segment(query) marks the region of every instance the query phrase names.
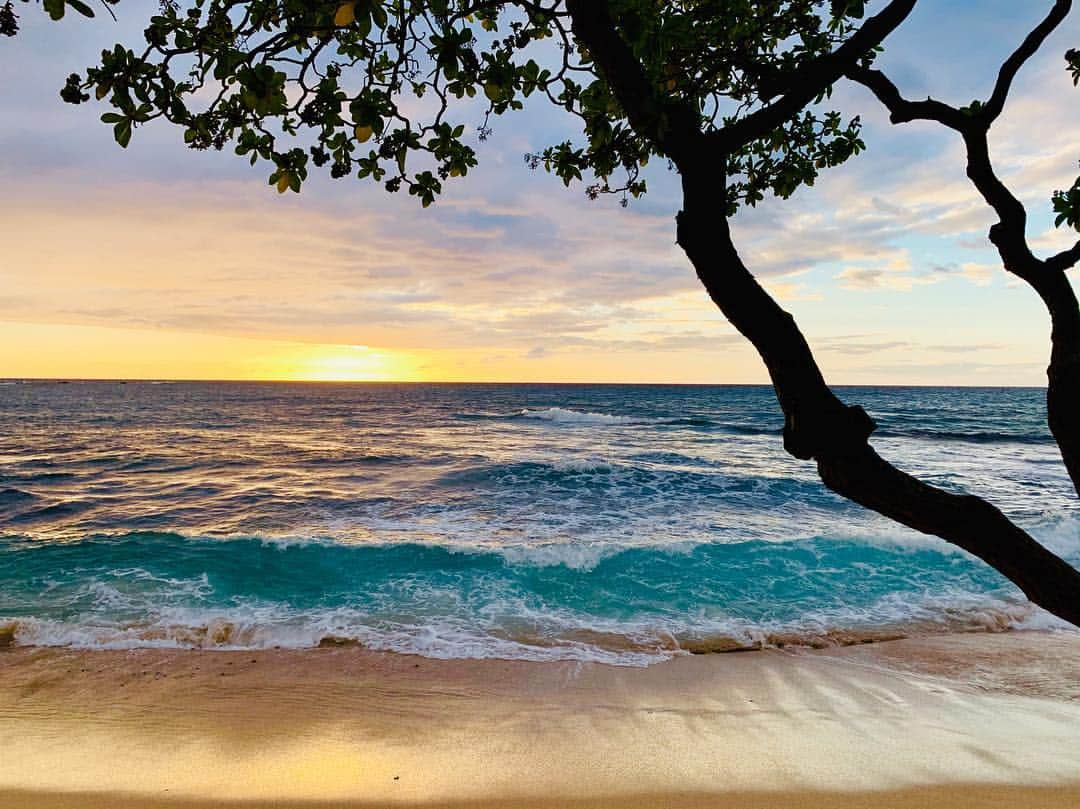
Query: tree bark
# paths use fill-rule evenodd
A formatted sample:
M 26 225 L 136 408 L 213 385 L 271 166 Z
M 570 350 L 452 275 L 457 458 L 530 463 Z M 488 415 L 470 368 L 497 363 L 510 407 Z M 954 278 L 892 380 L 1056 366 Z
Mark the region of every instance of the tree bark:
M 1048 423 L 1076 492 L 1080 496 L 1080 310 L 1075 293 L 1064 271 L 1052 269 L 1044 261 L 1039 261 L 1037 270 L 1025 279 L 1036 291 L 1046 306 L 1051 318 L 1051 357 L 1047 372 L 1047 401 Z

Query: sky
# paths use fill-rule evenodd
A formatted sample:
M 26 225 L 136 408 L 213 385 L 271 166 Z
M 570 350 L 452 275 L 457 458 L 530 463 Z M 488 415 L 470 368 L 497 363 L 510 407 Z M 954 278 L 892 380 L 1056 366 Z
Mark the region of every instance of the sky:
M 0 44 L 0 377 L 739 383 L 768 382 L 759 358 L 713 307 L 675 241 L 674 218 L 679 206 L 677 178 L 655 164 L 649 170 L 650 194 L 623 210 L 614 199 L 586 200 L 583 189 L 526 168 L 522 156 L 574 133 L 574 123 L 562 111 L 540 103 L 494 121 L 492 137 L 477 146 L 480 165 L 426 210 L 406 194 L 389 195 L 370 182 L 313 174 L 302 193 L 279 195 L 265 182 L 268 170 L 230 154 L 186 150 L 180 129 L 153 125 L 137 130 L 127 151 L 116 146 L 96 104 L 66 105 L 57 97 L 62 81 L 116 41 L 137 44 L 154 2 L 123 0 L 115 23 L 105 15 L 51 22 L 35 7 L 23 7 L 21 34 Z M 772 200 L 737 215 L 732 228 L 744 262 L 801 324 L 829 381 L 838 384 L 1043 385 L 1049 352 L 1047 316 L 1032 290 L 1004 273 L 985 235 L 994 218 L 964 176 L 963 150 L 956 135 L 930 122 L 891 126 L 882 107 L 862 88 L 840 83 L 832 106 L 863 119 L 867 151 L 786 201 Z M 1031 243 L 1044 255 L 1073 244 L 1077 234 L 1053 229 L 1049 198 L 1077 177 L 1080 98 L 1064 68 L 1064 50 L 1080 45 L 1080 11 L 1076 11 L 1022 72 L 990 142 L 999 172 L 1028 206 Z M 988 96 L 997 67 L 1052 4 L 1047 0 L 921 0 L 905 26 L 888 40 L 880 63 L 909 98 L 935 97 L 958 105 Z

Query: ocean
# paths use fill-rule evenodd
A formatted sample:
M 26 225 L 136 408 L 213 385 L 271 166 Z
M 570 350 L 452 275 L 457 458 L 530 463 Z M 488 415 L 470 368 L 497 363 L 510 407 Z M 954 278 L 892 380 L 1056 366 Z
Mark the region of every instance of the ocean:
M 910 531 L 831 494 L 819 481 L 813 465 L 786 456 L 779 436 L 782 420 L 770 388 L 761 386 L 8 382 L 0 384 L 0 644 L 90 647 L 301 648 L 348 644 L 431 656 L 593 661 L 642 666 L 691 650 L 850 642 L 895 634 L 1065 627 L 1023 600 L 1016 588 L 982 562 L 939 540 Z M 1080 564 L 1080 507 L 1045 424 L 1044 390 L 1036 389 L 860 387 L 838 389 L 844 400 L 863 405 L 880 423 L 874 446 L 892 462 L 936 485 L 983 495 L 1073 564 Z

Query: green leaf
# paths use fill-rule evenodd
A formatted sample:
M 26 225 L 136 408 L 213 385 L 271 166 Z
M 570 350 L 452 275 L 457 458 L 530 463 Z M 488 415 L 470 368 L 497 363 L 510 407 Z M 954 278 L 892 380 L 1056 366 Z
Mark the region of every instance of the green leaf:
M 131 138 L 132 132 L 132 123 L 130 119 L 124 118 L 114 126 L 114 137 L 117 143 L 123 148 L 127 148 Z
M 64 0 L 43 0 L 42 4 L 44 9 L 49 15 L 52 20 L 59 20 L 63 18 L 65 13 L 65 4 Z
M 69 5 L 79 13 L 86 17 L 91 18 L 95 17 L 93 9 L 80 0 L 66 0 L 68 6 Z

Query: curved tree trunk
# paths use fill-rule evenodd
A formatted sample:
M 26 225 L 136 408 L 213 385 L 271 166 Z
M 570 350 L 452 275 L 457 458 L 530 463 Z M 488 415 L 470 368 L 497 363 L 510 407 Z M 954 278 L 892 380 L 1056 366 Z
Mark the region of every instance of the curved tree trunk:
M 954 494 L 929 485 L 899 470 L 880 457 L 867 441 L 876 424 L 861 408 L 844 405 L 825 382 L 808 345 L 792 317 L 777 304 L 746 268 L 732 243 L 727 220 L 715 211 L 716 185 L 702 180 L 701 173 L 684 174 L 684 209 L 678 216 L 678 239 L 710 296 L 735 327 L 753 343 L 767 366 L 785 417 L 784 441 L 786 449 L 796 457 L 816 460 L 821 479 L 831 490 L 904 525 L 944 539 L 981 558 L 1016 584 L 1035 604 L 1080 627 L 1080 572 L 1045 548 L 991 504 L 975 496 Z
M 883 461 L 867 442 L 876 425 L 861 407 L 845 405 L 826 384 L 810 348 L 792 317 L 764 290 L 742 262 L 732 242 L 727 219 L 720 211 L 726 203 L 727 154 L 770 132 L 851 69 L 907 17 L 915 0 L 894 0 L 835 51 L 807 67 L 784 96 L 740 120 L 705 135 L 700 128 L 700 112 L 674 98 L 658 95 L 635 55 L 617 31 L 605 0 L 566 0 L 575 36 L 585 43 L 635 129 L 658 144 L 678 168 L 683 184 L 684 206 L 678 217 L 678 239 L 710 296 L 733 325 L 753 344 L 765 363 L 785 417 L 784 447 L 797 458 L 816 460 L 822 479 L 831 490 L 905 525 L 942 538 L 982 558 L 1018 585 L 1035 604 L 1080 627 L 1080 572 L 1042 546 L 989 503 L 973 496 L 952 494 L 919 481 Z M 1072 420 L 1070 386 L 1056 384 L 1052 408 L 1064 422 Z M 1073 356 L 1069 352 L 1057 367 L 1065 374 Z M 1060 320 L 1063 335 L 1073 321 Z
M 991 228 L 990 239 L 997 249 L 1005 269 L 1028 283 L 1043 300 L 1051 319 L 1051 358 L 1047 373 L 1048 379 L 1047 398 L 1048 422 L 1076 491 L 1080 495 L 1080 306 L 1066 273 L 1066 267 L 1036 258 L 1029 248 L 1026 236 L 1027 215 L 1023 205 L 996 176 L 990 157 L 987 135 L 989 128 L 973 127 L 962 133 L 967 153 L 967 174 L 981 195 L 999 216 L 999 222 Z
M 1078 494 L 1080 496 L 1080 339 L 1060 340 L 1054 336 L 1052 358 L 1048 370 L 1048 384 L 1047 399 L 1049 427 L 1060 448 L 1064 462 Z M 1080 315 L 1075 319 L 1080 320 Z
M 884 72 L 864 67 L 850 67 L 846 76 L 868 88 L 888 110 L 895 125 L 916 120 L 932 120 L 961 134 L 967 157 L 967 175 L 999 220 L 990 230 L 990 241 L 996 246 L 1004 268 L 1030 285 L 1042 299 L 1052 320 L 1051 357 L 1048 372 L 1047 402 L 1048 422 L 1076 491 L 1080 495 L 1080 305 L 1065 272 L 1080 260 L 1080 244 L 1044 261 L 1033 254 L 1026 238 L 1027 214 L 1022 203 L 995 174 L 989 151 L 988 132 L 1002 110 L 1013 79 L 1026 60 L 1031 57 L 1071 10 L 1071 0 L 1057 0 L 1044 21 L 1037 26 L 1002 67 L 992 96 L 977 114 L 928 98 L 924 101 L 907 101 Z
M 1065 272 L 1046 266 L 1046 262 L 1040 262 L 1041 266 L 1036 275 L 1036 280 L 1027 279 L 1043 299 L 1051 316 L 1051 357 L 1047 372 L 1048 381 L 1047 396 L 1048 424 L 1061 452 L 1064 463 L 1078 495 L 1080 495 L 1080 306 Z

